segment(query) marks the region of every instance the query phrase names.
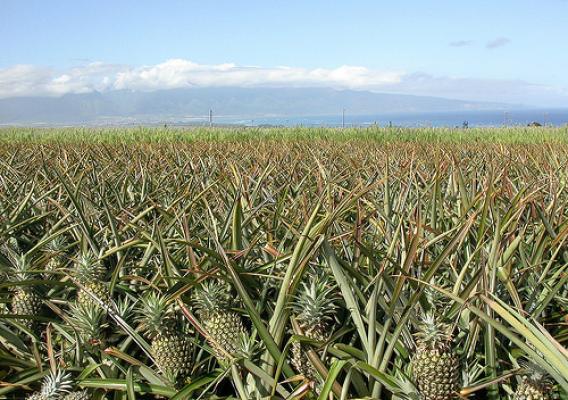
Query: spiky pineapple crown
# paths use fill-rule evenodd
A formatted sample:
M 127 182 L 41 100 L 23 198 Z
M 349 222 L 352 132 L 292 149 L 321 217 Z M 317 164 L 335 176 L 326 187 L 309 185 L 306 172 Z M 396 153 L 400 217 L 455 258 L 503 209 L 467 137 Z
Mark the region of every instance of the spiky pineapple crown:
M 451 325 L 445 323 L 439 320 L 433 312 L 428 312 L 422 319 L 419 325 L 419 330 L 416 334 L 417 342 L 420 347 L 425 347 L 431 349 L 441 349 L 449 347 L 452 339 Z
M 204 281 L 200 289 L 194 292 L 194 305 L 202 316 L 230 308 L 232 302 L 231 289 L 228 285 L 220 281 Z
M 57 400 L 62 399 L 64 395 L 70 392 L 72 388 L 72 382 L 71 375 L 60 370 L 56 370 L 58 371 L 53 372 L 45 378 L 39 393 L 29 398 L 47 399 L 52 400 Z
M 105 311 L 91 303 L 72 303 L 70 306 L 70 321 L 73 327 L 77 329 L 81 337 L 86 341 L 95 342 L 99 341 L 103 336 L 104 329 L 108 326 L 105 321 L 106 317 Z
M 45 246 L 45 251 L 49 253 L 53 256 L 62 255 L 65 251 L 65 247 L 67 246 L 67 242 L 64 236 L 58 236 L 54 238 L 54 239 L 47 243 L 46 248 Z
M 20 282 L 31 279 L 31 264 L 25 256 L 13 255 L 11 259 L 12 268 L 8 272 L 9 279 L 13 282 Z
M 327 277 L 317 276 L 308 282 L 303 282 L 302 287 L 292 303 L 292 309 L 301 325 L 306 326 L 320 326 L 333 321 L 337 308 L 337 297 L 335 293 L 335 287 Z
M 76 261 L 75 268 L 75 276 L 81 283 L 97 280 L 103 279 L 106 273 L 105 269 L 98 259 L 93 255 L 89 253 L 80 254 Z
M 148 295 L 141 299 L 141 303 L 136 310 L 138 314 L 136 321 L 140 323 L 141 329 L 151 338 L 155 337 L 160 334 L 164 334 L 175 328 L 176 322 L 176 317 L 174 307 L 168 303 L 167 299 L 164 295 L 154 292 L 150 292 Z
M 10 251 L 7 253 L 10 264 L 9 268 L 4 271 L 8 281 L 15 283 L 20 283 L 29 280 L 33 279 L 33 274 L 32 265 L 28 257 L 24 255 L 20 255 Z M 33 286 L 23 286 L 15 285 L 11 289 L 15 291 L 18 290 L 33 291 Z
M 19 253 L 21 252 L 21 248 L 18 241 L 15 237 L 11 237 L 7 239 L 6 246 L 7 250 Z
M 440 315 L 444 315 L 449 306 L 451 306 L 451 302 L 448 302 L 446 297 L 438 290 L 434 288 L 444 288 L 444 284 L 438 280 L 434 280 L 433 285 L 435 286 L 428 286 L 424 289 L 424 293 L 426 297 L 428 303 L 432 308 L 436 314 Z
M 541 387 L 548 387 L 552 386 L 553 382 L 551 377 L 547 371 L 539 365 L 529 360 L 523 360 L 518 362 L 522 369 L 523 377 L 532 384 Z
M 129 297 L 120 297 L 116 302 L 116 314 L 122 319 L 126 321 L 130 321 L 134 315 L 135 309 L 135 302 L 131 301 Z

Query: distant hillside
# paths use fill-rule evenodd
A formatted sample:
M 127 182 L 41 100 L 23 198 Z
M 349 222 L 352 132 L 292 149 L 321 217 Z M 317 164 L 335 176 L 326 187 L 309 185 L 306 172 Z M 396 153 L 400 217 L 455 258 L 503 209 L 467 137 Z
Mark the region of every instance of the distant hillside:
M 35 123 L 58 124 L 90 124 L 103 123 L 176 121 L 193 116 L 206 116 L 209 109 L 213 109 L 215 115 L 251 117 L 281 116 L 336 115 L 340 113 L 342 108 L 347 108 L 350 115 L 363 115 L 414 112 L 442 112 L 449 111 L 511 109 L 510 105 L 494 103 L 473 102 L 430 97 L 377 93 L 365 91 L 337 90 L 326 88 L 200 88 L 163 90 L 151 92 L 119 91 L 111 91 L 103 93 L 69 94 L 59 97 L 27 97 L 0 99 L 0 124 L 31 124 Z

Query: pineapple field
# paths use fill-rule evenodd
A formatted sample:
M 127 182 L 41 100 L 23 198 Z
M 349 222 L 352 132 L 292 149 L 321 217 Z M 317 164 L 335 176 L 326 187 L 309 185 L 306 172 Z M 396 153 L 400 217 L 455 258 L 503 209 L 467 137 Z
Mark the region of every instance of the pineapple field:
M 465 130 L 429 129 L 210 129 L 0 129 L 0 399 L 124 400 L 143 399 L 378 399 L 421 400 L 476 399 L 568 399 L 568 128 L 521 128 Z

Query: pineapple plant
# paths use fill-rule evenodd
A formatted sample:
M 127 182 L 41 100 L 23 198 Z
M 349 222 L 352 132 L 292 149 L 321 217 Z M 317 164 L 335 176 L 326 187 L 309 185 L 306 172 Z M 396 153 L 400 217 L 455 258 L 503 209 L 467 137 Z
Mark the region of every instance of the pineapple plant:
M 164 374 L 169 379 L 173 382 L 178 381 L 186 376 L 190 372 L 191 364 L 191 354 L 190 343 L 182 331 L 179 326 L 179 322 L 176 316 L 174 307 L 168 303 L 166 297 L 160 294 L 152 292 L 145 297 L 141 299 L 141 305 L 137 308 L 138 315 L 136 319 L 140 324 L 141 329 L 151 341 L 151 345 L 152 355 L 157 366 Z
M 453 338 L 450 325 L 444 323 L 438 320 L 432 312 L 426 314 L 416 334 L 417 344 L 416 352 L 411 363 L 413 373 L 422 400 L 447 400 L 457 398 L 457 393 L 460 388 L 460 362 L 452 347 Z
M 195 292 L 194 297 L 194 303 L 206 334 L 206 338 L 208 342 L 213 349 L 215 357 L 222 363 L 228 363 L 232 358 L 240 353 L 242 349 L 243 337 L 247 335 L 240 315 L 230 309 L 231 305 L 231 291 L 229 286 L 217 281 L 208 281 L 203 283 L 201 289 Z
M 538 323 L 551 333 L 538 336 L 541 345 L 555 350 L 566 343 L 568 292 L 566 287 L 568 192 L 566 185 L 568 151 L 566 128 L 534 132 L 535 137 L 555 137 L 552 145 L 508 145 L 509 129 L 493 144 L 483 143 L 486 130 L 429 132 L 421 139 L 417 130 L 375 128 L 340 133 L 319 129 L 307 132 L 324 140 L 244 140 L 252 136 L 301 138 L 301 131 L 267 131 L 204 133 L 166 131 L 168 138 L 191 138 L 179 146 L 145 128 L 125 131 L 52 130 L 38 135 L 0 128 L 0 242 L 17 254 L 27 254 L 31 266 L 15 274 L 9 256 L 0 259 L 0 329 L 0 398 L 24 399 L 37 390 L 33 398 L 64 400 L 188 397 L 207 399 L 314 398 L 377 399 L 488 398 L 553 399 L 568 383 L 561 367 L 550 384 L 540 372 L 525 368 L 508 384 L 512 362 L 521 350 L 507 338 L 523 333 L 510 323 Z M 173 297 L 182 296 L 204 274 L 227 273 L 227 260 L 243 280 L 239 282 L 229 274 L 193 288 L 188 303 L 202 303 L 192 320 L 203 335 L 197 348 Z M 41 295 L 51 324 L 31 340 L 19 320 L 29 319 L 12 313 Z M 187 354 L 185 338 L 190 342 L 189 387 L 178 395 L 178 384 L 165 377 L 157 362 L 176 373 Z M 153 328 L 146 331 L 144 318 L 135 321 L 143 297 L 153 291 L 168 298 L 149 307 Z M 311 265 L 331 277 L 331 267 L 347 300 L 324 295 L 331 285 L 318 283 Z M 55 365 L 84 380 L 81 388 L 54 375 L 41 392 L 43 378 Z M 317 354 L 329 371 L 331 395 L 322 396 L 322 378 L 306 354 Z M 247 312 L 257 311 L 270 334 L 260 331 L 247 340 Z M 110 309 L 96 299 L 106 297 L 113 268 L 117 273 Z M 405 317 L 414 310 L 419 318 L 434 310 L 430 328 Z M 243 312 L 234 288 L 237 282 L 251 297 Z M 454 329 L 439 323 L 448 315 L 461 312 Z M 70 246 L 45 245 L 56 236 L 66 237 Z M 290 319 L 295 333 L 306 339 L 288 344 Z M 127 137 L 134 145 L 111 144 L 112 137 Z M 454 138 L 450 143 L 425 143 L 442 135 Z M 461 368 L 464 389 L 458 393 L 457 372 Z M 487 340 L 486 326 L 493 326 L 496 340 Z M 450 302 L 445 292 L 459 293 L 460 301 Z M 160 322 L 160 315 L 176 317 L 176 323 Z M 78 270 L 76 257 L 90 249 Z M 488 312 L 492 304 L 502 305 L 504 312 Z M 495 358 L 494 368 L 487 369 L 489 351 Z M 534 134 L 520 127 L 518 138 Z M 62 138 L 62 143 L 48 144 L 49 138 Z M 357 139 L 336 141 L 332 136 Z M 482 293 L 495 302 L 487 305 Z M 200 139 L 218 138 L 219 144 Z M 379 376 L 367 366 L 379 367 Z M 482 317 L 471 305 L 485 311 Z M 554 353 L 563 362 L 566 354 Z M 10 143 L 12 135 L 23 139 Z
M 526 362 L 522 364 L 524 374 L 522 376 L 521 381 L 516 390 L 513 397 L 513 400 L 548 400 L 553 398 L 551 393 L 553 388 L 553 384 L 548 373 L 539 366 L 531 362 Z
M 93 305 L 100 307 L 100 301 L 107 306 L 110 302 L 110 295 L 109 290 L 104 280 L 106 274 L 106 270 L 100 262 L 92 254 L 85 253 L 80 255 L 76 261 L 74 275 L 79 284 L 79 288 L 77 296 L 77 302 L 84 306 Z
M 37 316 L 41 313 L 43 302 L 42 297 L 34 286 L 28 286 L 20 285 L 22 282 L 33 279 L 31 264 L 26 256 L 19 256 L 9 252 L 9 257 L 11 261 L 11 267 L 7 271 L 7 277 L 10 282 L 14 283 L 10 300 L 11 312 L 16 315 L 28 316 L 29 317 Z M 23 318 L 16 320 L 28 329 L 32 329 L 37 325 L 33 319 Z
M 65 262 L 65 250 L 66 242 L 63 236 L 58 236 L 47 244 L 45 252 L 48 254 L 49 259 L 45 267 L 44 279 L 50 279 L 53 277 L 53 273 L 58 271 L 64 266 Z
M 305 337 L 324 343 L 329 338 L 337 308 L 336 302 L 337 298 L 334 293 L 334 287 L 328 278 L 321 276 L 316 276 L 307 283 L 303 283 L 299 293 L 295 298 L 292 304 L 292 310 L 297 321 Z M 318 376 L 307 355 L 307 346 L 295 341 L 292 345 L 292 365 L 296 368 L 297 372 L 303 375 L 310 380 L 314 380 Z

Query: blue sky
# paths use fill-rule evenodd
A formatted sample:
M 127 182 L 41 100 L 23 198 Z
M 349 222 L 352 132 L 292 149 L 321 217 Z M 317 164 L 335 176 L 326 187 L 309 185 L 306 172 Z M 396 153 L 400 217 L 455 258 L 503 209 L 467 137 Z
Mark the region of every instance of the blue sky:
M 218 1 L 51 1 L 1 0 L 0 5 L 0 96 L 25 95 L 57 95 L 69 92 L 123 88 L 147 90 L 188 85 L 299 86 L 314 85 L 494 101 L 504 101 L 539 105 L 568 106 L 568 0 L 432 1 Z M 281 67 L 289 68 L 284 75 Z

